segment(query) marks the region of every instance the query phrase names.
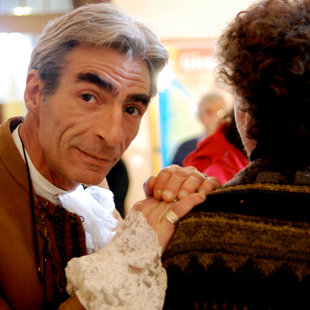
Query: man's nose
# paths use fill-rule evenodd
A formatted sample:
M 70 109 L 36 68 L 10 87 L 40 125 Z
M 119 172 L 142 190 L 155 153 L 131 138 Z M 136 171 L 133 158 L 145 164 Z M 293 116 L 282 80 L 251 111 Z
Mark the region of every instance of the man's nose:
M 101 122 L 98 124 L 96 133 L 101 139 L 105 141 L 106 145 L 110 147 L 114 147 L 122 143 L 124 139 L 123 119 L 123 115 L 122 112 L 117 111 L 119 112 L 114 111 L 116 112 L 106 113 L 105 115 Z

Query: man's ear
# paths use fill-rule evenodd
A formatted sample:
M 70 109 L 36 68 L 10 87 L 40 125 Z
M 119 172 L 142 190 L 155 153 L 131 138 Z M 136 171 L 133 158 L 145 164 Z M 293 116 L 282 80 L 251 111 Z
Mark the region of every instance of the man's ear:
M 24 93 L 24 98 L 26 106 L 29 111 L 37 109 L 39 107 L 39 103 L 42 98 L 42 92 L 44 84 L 39 75 L 37 71 L 38 70 L 31 69 L 28 73 L 27 75 L 25 92 Z

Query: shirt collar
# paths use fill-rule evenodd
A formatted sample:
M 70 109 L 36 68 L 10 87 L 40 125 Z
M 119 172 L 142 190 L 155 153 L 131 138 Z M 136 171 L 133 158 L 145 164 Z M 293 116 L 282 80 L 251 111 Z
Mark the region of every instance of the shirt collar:
M 62 194 L 68 193 L 70 192 L 57 187 L 51 183 L 45 178 L 40 174 L 33 164 L 26 150 L 25 150 L 28 162 L 32 183 L 36 194 L 50 201 L 55 204 L 59 204 L 58 196 Z M 24 160 L 23 148 L 18 131 L 21 124 L 12 132 L 12 137 L 16 145 L 18 150 Z

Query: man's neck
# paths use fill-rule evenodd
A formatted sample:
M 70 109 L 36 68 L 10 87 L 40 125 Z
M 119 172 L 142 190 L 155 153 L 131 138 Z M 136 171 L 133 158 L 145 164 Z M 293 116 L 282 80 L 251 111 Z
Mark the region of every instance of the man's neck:
M 58 187 L 53 184 L 42 175 L 36 168 L 32 162 L 30 157 L 26 150 L 25 151 L 26 155 L 32 182 L 35 191 L 38 195 L 47 199 L 54 203 L 58 203 L 57 197 L 59 194 L 63 194 L 69 192 Z M 23 146 L 18 132 L 20 124 L 12 133 L 12 137 L 17 147 L 20 154 L 24 158 Z

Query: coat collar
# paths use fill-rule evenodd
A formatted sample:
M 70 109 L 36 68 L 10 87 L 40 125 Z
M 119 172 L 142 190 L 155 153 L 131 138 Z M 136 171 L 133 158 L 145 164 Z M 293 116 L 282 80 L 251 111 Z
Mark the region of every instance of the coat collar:
M 0 160 L 2 163 L 15 179 L 18 184 L 27 192 L 29 192 L 27 184 L 28 184 L 27 176 L 27 172 L 26 168 L 25 163 L 18 150 L 13 140 L 11 133 L 19 124 L 23 122 L 23 117 L 15 117 L 9 119 L 3 123 L 0 127 Z

